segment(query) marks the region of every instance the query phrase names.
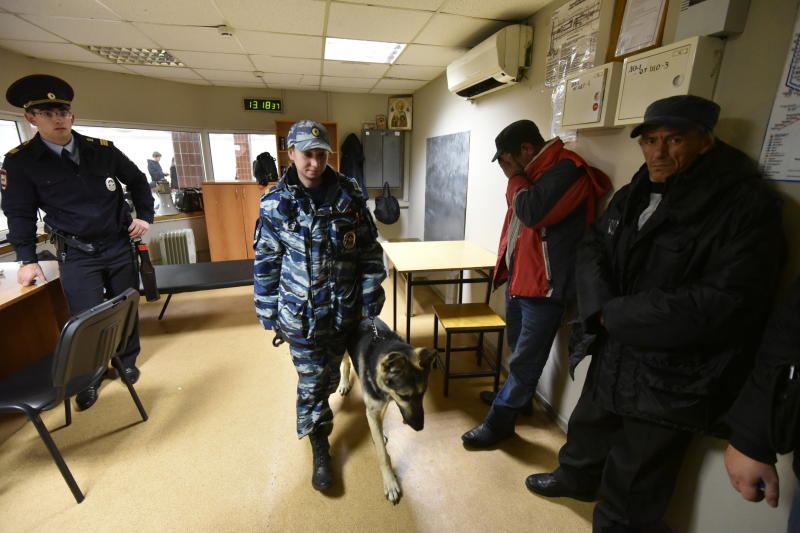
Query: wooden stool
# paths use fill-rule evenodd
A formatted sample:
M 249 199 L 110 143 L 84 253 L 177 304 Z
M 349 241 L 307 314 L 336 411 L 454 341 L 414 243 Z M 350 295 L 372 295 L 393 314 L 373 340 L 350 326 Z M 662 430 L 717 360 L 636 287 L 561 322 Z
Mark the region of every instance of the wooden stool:
M 494 391 L 498 391 L 502 356 L 503 337 L 505 325 L 504 320 L 498 315 L 485 303 L 471 303 L 467 304 L 442 304 L 434 305 L 434 349 L 438 349 L 438 325 L 440 321 L 446 333 L 445 362 L 441 366 L 441 360 L 437 352 L 437 361 L 444 370 L 444 396 L 448 396 L 448 383 L 450 378 L 461 378 L 494 376 Z M 450 353 L 458 351 L 476 351 L 478 364 L 484 357 L 491 368 L 487 371 L 450 373 Z M 465 347 L 451 347 L 451 336 L 457 333 L 479 333 L 478 345 Z M 483 335 L 487 332 L 498 332 L 497 352 L 494 359 L 487 358 L 483 348 Z

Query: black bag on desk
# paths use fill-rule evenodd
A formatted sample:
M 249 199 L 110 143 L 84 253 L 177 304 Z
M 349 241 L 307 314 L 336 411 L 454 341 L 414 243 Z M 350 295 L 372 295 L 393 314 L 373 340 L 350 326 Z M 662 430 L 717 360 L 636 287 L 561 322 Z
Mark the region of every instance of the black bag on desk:
M 399 201 L 393 196 L 391 194 L 388 183 L 384 183 L 383 195 L 375 197 L 375 203 L 374 214 L 376 219 L 380 222 L 386 224 L 393 224 L 399 219 L 400 213 Z
M 253 174 L 258 183 L 263 186 L 267 185 L 270 182 L 278 181 L 279 177 L 275 161 L 269 152 L 262 152 L 253 162 Z
M 177 191 L 175 197 L 175 207 L 182 212 L 204 211 L 204 207 L 202 193 L 201 189 L 196 187 L 192 187 L 190 188 L 182 188 Z

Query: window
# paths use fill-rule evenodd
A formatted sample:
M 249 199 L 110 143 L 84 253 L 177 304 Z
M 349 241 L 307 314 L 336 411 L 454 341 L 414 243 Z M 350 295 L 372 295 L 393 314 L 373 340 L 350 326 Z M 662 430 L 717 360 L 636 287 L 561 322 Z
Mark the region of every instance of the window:
M 223 133 L 209 133 L 209 139 L 213 172 L 215 181 L 250 181 L 255 179 L 252 173 L 252 163 L 261 152 L 274 152 L 276 144 L 275 135 L 271 134 Z
M 175 187 L 191 187 L 198 186 L 206 179 L 201 146 L 201 135 L 196 132 L 182 132 L 94 126 L 76 125 L 74 129 L 83 135 L 110 140 L 146 174 L 148 181 L 152 179 L 148 171 L 148 161 L 153 159 L 153 152 L 161 153 L 161 158 L 158 163 L 166 174 L 170 174 L 166 179 Z
M 21 140 L 18 131 L 16 122 L 9 120 L 0 120 L 0 164 L 1 166 L 5 154 L 10 150 L 20 144 Z M 1 210 L 0 213 L 0 241 L 5 240 L 5 234 L 8 230 L 7 221 Z

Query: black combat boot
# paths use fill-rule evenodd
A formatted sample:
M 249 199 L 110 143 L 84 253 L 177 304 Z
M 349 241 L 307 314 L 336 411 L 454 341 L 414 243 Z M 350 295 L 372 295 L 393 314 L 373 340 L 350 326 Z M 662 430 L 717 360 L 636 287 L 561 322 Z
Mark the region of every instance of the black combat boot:
M 309 434 L 313 455 L 313 464 L 312 485 L 315 490 L 322 491 L 329 489 L 333 483 L 333 476 L 331 468 L 331 459 L 329 453 L 330 446 L 328 440 L 328 436 L 331 431 L 331 425 L 326 425 L 319 428 L 314 432 Z

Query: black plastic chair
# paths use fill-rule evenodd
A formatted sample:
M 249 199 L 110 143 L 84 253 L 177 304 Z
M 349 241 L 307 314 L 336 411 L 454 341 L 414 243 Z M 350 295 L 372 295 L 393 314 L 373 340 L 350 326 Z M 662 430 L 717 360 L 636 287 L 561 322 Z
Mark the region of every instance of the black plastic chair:
M 41 412 L 53 409 L 64 401 L 67 427 L 71 422 L 70 398 L 100 379 L 105 372 L 110 361 L 127 387 L 144 421 L 148 416 L 132 384 L 128 382 L 121 361 L 117 355 L 126 344 L 133 330 L 137 316 L 139 293 L 133 289 L 128 289 L 124 293 L 70 318 L 61 331 L 54 353 L 45 357 L 6 379 L 0 382 L 0 412 L 23 412 L 36 428 L 78 503 L 83 502 L 84 496 L 40 417 Z

